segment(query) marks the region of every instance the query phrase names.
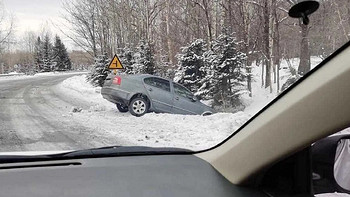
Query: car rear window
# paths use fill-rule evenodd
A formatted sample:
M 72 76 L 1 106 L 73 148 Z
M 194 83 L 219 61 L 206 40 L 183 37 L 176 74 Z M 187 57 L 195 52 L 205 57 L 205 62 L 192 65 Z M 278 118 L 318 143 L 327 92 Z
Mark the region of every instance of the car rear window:
M 171 92 L 170 91 L 170 82 L 168 80 L 152 77 L 144 79 L 144 82 L 148 85 L 161 89 L 165 91 Z

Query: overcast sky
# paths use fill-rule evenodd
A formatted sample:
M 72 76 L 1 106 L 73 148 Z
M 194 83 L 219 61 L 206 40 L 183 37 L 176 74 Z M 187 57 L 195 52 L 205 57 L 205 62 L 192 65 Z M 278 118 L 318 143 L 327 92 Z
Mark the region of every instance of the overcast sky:
M 68 48 L 71 48 L 70 40 L 65 37 L 62 33 L 53 26 L 52 23 L 62 23 L 61 15 L 64 13 L 64 9 L 62 7 L 62 0 L 2 0 L 5 8 L 8 12 L 13 14 L 15 16 L 16 36 L 21 37 L 25 31 L 41 32 L 43 28 L 47 26 L 50 28 L 53 35 L 57 34 L 61 36 Z

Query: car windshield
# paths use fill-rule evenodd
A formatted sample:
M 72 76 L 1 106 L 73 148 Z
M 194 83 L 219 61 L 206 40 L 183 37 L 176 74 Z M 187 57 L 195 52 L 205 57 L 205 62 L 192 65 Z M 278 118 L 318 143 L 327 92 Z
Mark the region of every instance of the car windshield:
M 308 9 L 316 11 L 308 16 L 290 11 L 292 7 L 303 1 L 261 0 L 59 0 L 1 0 L 0 10 L 0 152 L 80 150 L 112 146 L 124 146 L 178 148 L 196 151 L 208 149 L 220 143 L 232 135 L 244 124 L 268 104 L 350 40 L 350 0 L 332 0 L 312 1 Z M 293 14 L 306 17 L 293 19 Z
M 191 91 L 186 88 L 185 87 L 180 85 L 176 83 L 173 84 L 174 89 L 174 93 L 177 95 L 179 95 L 185 97 L 190 98 L 194 96 L 191 92 Z

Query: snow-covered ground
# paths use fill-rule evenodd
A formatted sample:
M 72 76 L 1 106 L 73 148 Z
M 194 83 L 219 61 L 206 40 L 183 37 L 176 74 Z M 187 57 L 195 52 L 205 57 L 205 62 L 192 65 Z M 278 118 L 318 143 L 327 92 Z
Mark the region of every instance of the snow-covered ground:
M 265 89 L 261 86 L 261 82 L 262 68 L 257 66 L 253 62 L 252 69 L 252 96 L 251 98 L 246 95 L 242 97 L 247 107 L 244 112 L 250 116 L 252 116 L 261 110 L 265 106 L 278 96 L 279 92 L 277 90 L 277 83 L 272 84 L 272 93 L 270 92 L 270 88 Z M 294 58 L 288 61 L 284 60 L 281 61 L 280 70 L 280 88 L 285 83 L 290 75 L 291 75 L 289 69 L 289 63 L 296 71 L 300 61 L 298 58 Z M 322 59 L 317 57 L 311 57 L 311 67 L 312 69 L 322 62 Z M 271 77 L 273 83 L 273 72 L 271 73 Z
M 84 120 L 84 126 L 92 128 L 99 134 L 118 139 L 125 143 L 117 145 L 129 145 L 164 147 L 172 147 L 185 148 L 195 150 L 199 150 L 209 148 L 219 143 L 230 135 L 249 119 L 248 115 L 242 112 L 236 113 L 220 113 L 209 116 L 177 115 L 171 114 L 161 114 L 151 113 L 147 114 L 142 117 L 135 117 L 128 113 L 123 114 L 118 112 L 115 105 L 102 98 L 99 88 L 95 88 L 85 81 L 85 75 L 75 76 L 66 80 L 57 86 L 58 90 L 72 98 L 83 100 L 91 106 L 78 113 L 68 113 L 72 118 L 78 120 Z
M 261 87 L 261 67 L 253 66 L 253 81 L 252 85 L 253 91 L 253 98 L 243 97 L 244 101 L 247 106 L 243 112 L 233 113 L 219 113 L 209 116 L 178 115 L 170 114 L 159 114 L 151 113 L 141 117 L 134 117 L 127 113 L 124 114 L 117 111 L 115 105 L 102 98 L 100 92 L 100 88 L 96 88 L 87 83 L 85 75 L 75 76 L 68 79 L 59 84 L 57 88 L 61 93 L 72 99 L 83 101 L 89 107 L 76 106 L 76 109 L 71 110 L 67 115 L 76 120 L 84 120 L 84 126 L 95 129 L 96 133 L 118 139 L 125 144 L 117 144 L 119 145 L 134 145 L 164 147 L 174 147 L 198 150 L 209 148 L 219 143 L 235 132 L 241 126 L 278 95 L 277 90 L 277 85 L 273 83 L 273 93 L 268 89 Z M 289 74 L 288 63 L 282 60 L 280 75 L 281 85 L 287 80 Z M 322 61 L 318 58 L 312 58 L 313 67 Z M 291 66 L 297 67 L 299 61 L 296 59 L 290 61 Z M 78 113 L 71 113 L 78 110 Z
M 232 134 L 255 114 L 277 96 L 276 84 L 273 84 L 273 93 L 268 89 L 261 87 L 261 76 L 262 72 L 261 67 L 253 66 L 252 70 L 253 78 L 252 86 L 253 90 L 253 97 L 243 97 L 246 107 L 243 111 L 235 113 L 219 113 L 209 116 L 178 115 L 170 114 L 161 114 L 149 113 L 142 117 L 135 117 L 128 113 L 121 113 L 116 109 L 115 105 L 102 98 L 99 88 L 95 88 L 85 81 L 86 75 L 79 75 L 71 77 L 54 87 L 54 92 L 61 97 L 69 99 L 72 104 L 76 103 L 75 108 L 63 110 L 62 117 L 68 118 L 77 123 L 82 124 L 87 128 L 94 131 L 95 146 L 129 145 L 185 148 L 195 150 L 200 150 L 209 148 L 221 142 Z M 83 74 L 81 73 L 43 73 L 32 76 L 4 76 L 0 77 L 0 81 L 4 81 L 18 80 L 26 78 L 32 78 L 51 77 L 55 75 Z M 289 74 L 288 63 L 283 61 L 281 67 L 280 76 L 281 86 L 287 79 Z M 290 60 L 290 65 L 294 67 L 298 66 L 298 59 Z M 317 58 L 312 58 L 313 66 L 322 61 Z
M 32 78 L 37 78 L 47 76 L 62 75 L 66 75 L 83 74 L 87 72 L 52 72 L 38 73 L 34 75 L 25 75 L 24 73 L 20 73 L 12 72 L 14 73 L 4 74 L 0 74 L 0 81 L 5 81 L 18 80 Z

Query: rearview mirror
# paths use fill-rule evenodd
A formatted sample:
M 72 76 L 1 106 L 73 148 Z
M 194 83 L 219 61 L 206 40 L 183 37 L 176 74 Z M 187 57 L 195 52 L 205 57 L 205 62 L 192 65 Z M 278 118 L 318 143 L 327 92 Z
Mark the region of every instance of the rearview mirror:
M 292 6 L 288 12 L 290 17 L 296 18 L 300 18 L 305 26 L 309 24 L 309 15 L 310 15 L 316 11 L 318 10 L 319 6 L 320 6 L 318 1 L 316 0 L 288 0 L 289 2 Z
M 350 139 L 340 139 L 338 143 L 335 156 L 334 167 L 334 177 L 338 185 L 342 187 L 344 189 L 350 191 L 350 143 Z

